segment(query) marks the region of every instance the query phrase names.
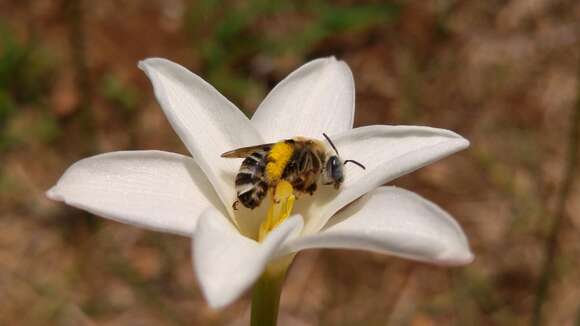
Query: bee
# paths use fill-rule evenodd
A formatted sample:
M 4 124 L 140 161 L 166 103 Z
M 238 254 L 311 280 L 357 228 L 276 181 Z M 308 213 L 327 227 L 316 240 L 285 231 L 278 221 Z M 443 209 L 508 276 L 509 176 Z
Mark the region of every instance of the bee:
M 306 193 L 312 195 L 317 189 L 319 179 L 323 185 L 333 185 L 335 189 L 339 189 L 344 180 L 344 174 L 343 165 L 350 162 L 355 164 L 365 170 L 365 166 L 355 160 L 348 160 L 342 161 L 335 146 L 324 132 L 323 135 L 334 151 L 334 153 L 330 151 L 326 144 L 320 140 L 301 137 L 283 140 L 278 142 L 241 148 L 223 153 L 220 157 L 229 158 L 244 158 L 235 179 L 235 186 L 238 200 L 232 205 L 235 210 L 239 201 L 249 209 L 257 208 L 267 194 L 268 189 L 273 189 L 282 180 L 289 182 L 297 193 Z

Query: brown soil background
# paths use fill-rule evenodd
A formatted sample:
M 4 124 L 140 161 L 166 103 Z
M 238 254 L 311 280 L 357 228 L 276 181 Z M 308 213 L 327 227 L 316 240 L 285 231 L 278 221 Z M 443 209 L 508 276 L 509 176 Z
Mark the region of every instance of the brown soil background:
M 547 238 L 557 211 L 559 189 L 570 174 L 564 174 L 572 113 L 580 103 L 580 2 L 571 0 L 440 1 L 301 1 L 297 2 L 239 1 L 100 1 L 50 0 L 20 1 L 0 0 L 0 325 L 242 325 L 247 322 L 248 294 L 223 311 L 211 311 L 203 300 L 191 268 L 190 240 L 111 222 L 46 199 L 44 193 L 70 164 L 83 157 L 114 150 L 153 149 L 187 153 L 155 102 L 149 82 L 135 64 L 140 59 L 151 56 L 165 57 L 183 64 L 215 85 L 223 94 L 250 114 L 275 83 L 306 60 L 332 54 L 346 61 L 353 71 L 357 87 L 356 125 L 383 124 L 418 124 L 455 130 L 471 141 L 471 148 L 392 183 L 428 197 L 454 215 L 466 231 L 477 260 L 463 268 L 443 268 L 365 252 L 333 250 L 303 252 L 298 257 L 286 283 L 281 306 L 280 325 L 517 325 L 531 323 Z M 558 249 L 541 320 L 546 325 L 580 325 L 580 189 L 576 178 L 564 206 L 564 220 L 557 237 Z

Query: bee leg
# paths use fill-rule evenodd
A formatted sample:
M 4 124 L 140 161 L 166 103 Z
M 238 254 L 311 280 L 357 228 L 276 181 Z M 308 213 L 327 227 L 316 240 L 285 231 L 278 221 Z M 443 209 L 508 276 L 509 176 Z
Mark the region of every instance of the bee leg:
M 272 191 L 272 199 L 275 204 L 279 204 L 280 202 L 280 200 L 276 198 L 275 193 L 275 191 Z
M 236 200 L 232 205 L 233 210 L 236 211 L 238 210 L 239 202 L 239 200 Z
M 318 184 L 314 183 L 307 187 L 309 188 L 305 189 L 307 190 L 305 191 L 311 195 L 315 194 L 314 193 L 317 189 L 317 185 Z

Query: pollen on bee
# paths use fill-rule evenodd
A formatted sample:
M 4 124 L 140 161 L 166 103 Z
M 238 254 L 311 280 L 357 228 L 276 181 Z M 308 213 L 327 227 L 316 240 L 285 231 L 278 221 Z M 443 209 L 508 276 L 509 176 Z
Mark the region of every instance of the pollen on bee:
M 268 155 L 268 162 L 266 166 L 266 176 L 270 182 L 277 182 L 282 176 L 284 170 L 294 151 L 293 146 L 284 142 L 279 142 L 274 145 L 270 151 Z

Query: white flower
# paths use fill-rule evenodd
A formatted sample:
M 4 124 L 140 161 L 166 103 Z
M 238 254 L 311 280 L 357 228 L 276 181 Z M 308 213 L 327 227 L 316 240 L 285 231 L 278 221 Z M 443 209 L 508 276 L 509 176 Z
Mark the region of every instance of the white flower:
M 70 166 L 54 187 L 47 192 L 48 197 L 107 218 L 144 227 L 193 237 L 194 268 L 206 299 L 212 307 L 221 307 L 230 303 L 252 285 L 272 259 L 309 248 L 343 248 L 369 250 L 436 264 L 459 265 L 471 262 L 473 258 L 463 231 L 454 219 L 436 205 L 411 192 L 395 187 L 380 187 L 385 183 L 467 147 L 468 141 L 451 131 L 426 127 L 376 125 L 353 129 L 355 91 L 351 71 L 345 63 L 334 58 L 317 59 L 302 66 L 277 85 L 258 108 L 251 120 L 209 84 L 183 67 L 164 59 L 146 59 L 139 64 L 153 83 L 155 94 L 169 121 L 193 157 L 159 151 L 125 151 L 102 154 L 79 161 Z M 234 180 L 241 160 L 220 158 L 221 153 L 240 147 L 278 141 L 297 136 L 321 138 L 323 131 L 331 137 L 343 158 L 355 159 L 366 166 L 366 171 L 352 165 L 345 166 L 346 179 L 340 190 L 323 186 L 312 196 L 304 196 L 297 200 L 293 215 L 277 227 L 260 243 L 254 240 L 259 224 L 266 214 L 264 209 L 233 211 L 231 206 L 235 199 Z

